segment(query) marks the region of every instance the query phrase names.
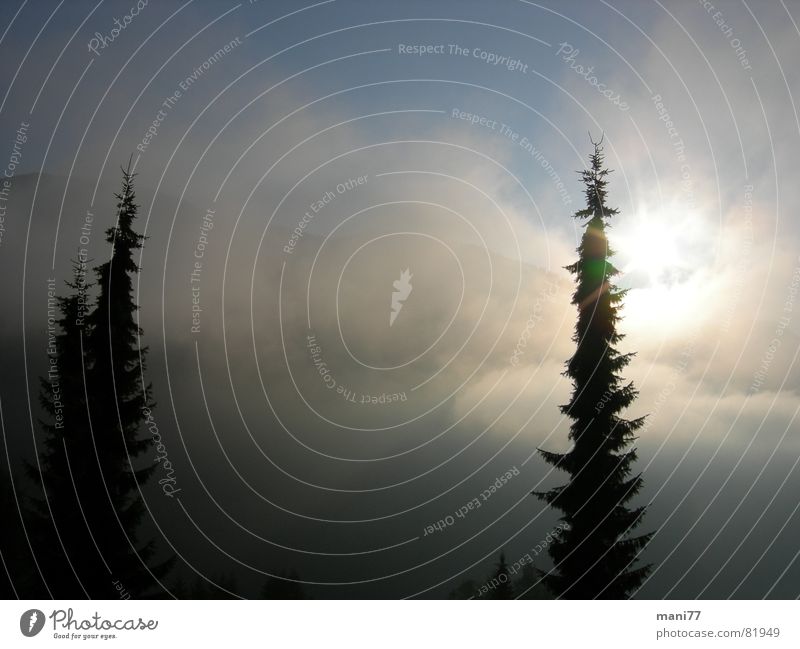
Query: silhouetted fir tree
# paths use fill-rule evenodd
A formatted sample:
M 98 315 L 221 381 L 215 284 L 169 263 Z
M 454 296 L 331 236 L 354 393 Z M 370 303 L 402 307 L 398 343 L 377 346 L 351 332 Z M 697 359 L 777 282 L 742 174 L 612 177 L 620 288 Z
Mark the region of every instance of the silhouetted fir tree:
M 267 578 L 262 589 L 261 595 L 261 599 L 284 600 L 295 600 L 310 599 L 306 593 L 303 585 L 299 582 L 300 578 L 298 573 L 294 570 L 288 571 L 279 571 L 275 576 L 271 576 Z
M 518 578 L 511 581 L 512 586 L 513 598 L 522 599 L 533 599 L 540 600 L 553 599 L 552 595 L 547 589 L 542 582 L 540 574 L 530 562 L 523 566 Z M 479 582 L 473 579 L 466 579 L 448 593 L 448 599 L 455 600 L 480 599 L 495 599 L 493 590 L 481 591 L 492 584 L 492 579 L 496 580 L 495 583 L 499 583 L 498 572 L 496 571 L 490 577 Z M 499 599 L 506 599 L 505 596 Z
M 610 217 L 619 212 L 606 206 L 608 170 L 603 167 L 602 147 L 594 142 L 594 152 L 590 157 L 590 168 L 581 173 L 588 207 L 575 213 L 575 219 L 588 219 L 578 251 L 579 259 L 565 268 L 575 275 L 577 286 L 572 301 L 579 310 L 573 340 L 578 346 L 566 365 L 565 375 L 572 378 L 574 389 L 570 402 L 560 408 L 572 421 L 569 436 L 573 447 L 566 453 L 539 452 L 547 462 L 569 474 L 567 484 L 534 494 L 560 511 L 567 527 L 548 548 L 555 567 L 543 577 L 546 585 L 557 597 L 583 599 L 596 598 L 626 598 L 641 584 L 650 570 L 650 566 L 634 567 L 639 554 L 652 534 L 632 537 L 628 534 L 641 523 L 645 507 L 629 509 L 626 505 L 639 491 L 642 485 L 641 474 L 632 475 L 632 465 L 637 458 L 635 449 L 629 448 L 645 417 L 629 420 L 621 418 L 618 414 L 631 404 L 638 394 L 631 383 L 624 383 L 620 371 L 629 364 L 633 354 L 620 354 L 614 346 L 624 337 L 617 332 L 618 313 L 625 291 L 618 290 L 612 279 L 618 272 L 609 260 L 613 253 L 608 244 L 605 231 Z
M 203 578 L 197 577 L 188 588 L 183 581 L 179 580 L 171 590 L 173 595 L 180 600 L 219 600 L 237 599 L 238 586 L 234 575 L 224 575 L 213 579 L 213 584 Z
M 164 576 L 171 566 L 172 559 L 151 567 L 154 551 L 153 542 L 139 543 L 138 531 L 145 509 L 139 489 L 156 467 L 151 461 L 142 469 L 135 469 L 132 462 L 151 446 L 152 440 L 139 438 L 144 417 L 142 407 L 153 407 L 148 388 L 142 386 L 143 358 L 147 349 L 139 350 L 131 278 L 138 270 L 132 255 L 142 244 L 142 237 L 131 230 L 136 211 L 131 173 L 124 171 L 122 192 L 117 195 L 117 224 L 107 231 L 107 239 L 113 246 L 110 261 L 96 268 L 100 296 L 87 314 L 85 268 L 76 264 L 75 280 L 68 284 L 72 294 L 58 298 L 59 332 L 48 344 L 48 374 L 41 379 L 40 401 L 49 421 L 42 422 L 44 437 L 37 462 L 28 466 L 28 472 L 41 492 L 32 499 L 32 524 L 36 556 L 41 564 L 48 595 L 58 598 L 119 598 L 119 586 L 134 599 L 162 594 L 155 580 Z
M 20 562 L 21 558 L 15 542 L 16 520 L 14 503 L 11 497 L 10 478 L 6 478 L 5 472 L 0 472 L 1 481 L 0 486 L 0 516 L 2 520 L 0 536 L 0 600 L 16 599 L 17 595 L 14 583 L 14 574 L 12 570 L 12 562 Z
M 161 579 L 170 570 L 173 559 L 151 566 L 155 550 L 153 541 L 139 543 L 138 530 L 146 510 L 139 488 L 151 477 L 158 465 L 151 461 L 137 468 L 134 462 L 153 446 L 153 439 L 141 434 L 147 410 L 155 406 L 151 398 L 151 386 L 143 383 L 147 347 L 139 347 L 141 331 L 135 318 L 138 308 L 133 299 L 132 278 L 140 271 L 133 256 L 143 245 L 144 237 L 133 230 L 133 222 L 138 214 L 130 165 L 123 173 L 122 188 L 117 197 L 117 222 L 105 232 L 113 250 L 109 261 L 95 268 L 99 292 L 95 307 L 88 317 L 88 366 L 87 379 L 92 430 L 96 448 L 95 478 L 99 479 L 99 498 L 105 506 L 98 513 L 104 523 L 97 536 L 98 544 L 115 580 L 119 580 L 134 598 L 154 594 L 155 579 Z
M 83 305 L 87 285 L 83 284 L 84 296 L 80 292 L 79 264 L 74 263 L 75 279 L 67 285 L 73 292 L 67 296 L 55 298 L 60 316 L 55 320 L 59 331 L 48 343 L 48 365 L 46 375 L 40 379 L 40 403 L 48 419 L 39 423 L 44 436 L 37 463 L 27 463 L 27 473 L 38 489 L 31 499 L 30 519 L 34 550 L 45 583 L 41 585 L 46 594 L 58 598 L 91 597 L 91 580 L 107 572 L 97 552 L 87 524 L 95 515 L 94 507 L 96 484 L 91 481 L 94 448 L 88 417 L 84 377 L 85 369 Z
M 525 599 L 544 600 L 553 599 L 553 595 L 549 591 L 541 580 L 540 574 L 530 562 L 522 567 L 520 577 L 514 583 L 514 591 L 517 599 Z
M 481 585 L 473 579 L 467 579 L 448 593 L 448 599 L 455 600 L 467 600 L 475 597 Z
M 508 600 L 515 598 L 513 584 L 506 560 L 504 552 L 501 552 L 498 562 L 495 566 L 495 570 L 489 583 L 495 584 L 493 589 L 489 591 L 488 595 L 489 599 Z
M 31 580 L 35 578 L 35 570 L 22 525 L 21 511 L 23 506 L 23 498 L 18 481 L 5 470 L 0 467 L 0 600 L 25 598 L 33 592 Z

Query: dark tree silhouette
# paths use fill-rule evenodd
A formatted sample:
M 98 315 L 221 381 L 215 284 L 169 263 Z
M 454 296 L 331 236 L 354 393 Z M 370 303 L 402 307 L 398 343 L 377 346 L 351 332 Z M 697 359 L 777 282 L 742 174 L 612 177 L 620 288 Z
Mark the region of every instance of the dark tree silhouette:
M 147 348 L 140 345 L 141 330 L 135 317 L 138 310 L 133 298 L 132 278 L 139 270 L 133 256 L 143 245 L 144 237 L 133 230 L 133 222 L 138 214 L 130 165 L 123 172 L 122 190 L 117 196 L 117 223 L 105 232 L 113 250 L 110 259 L 95 269 L 99 293 L 95 307 L 88 317 L 89 362 L 88 387 L 92 396 L 90 409 L 99 475 L 104 487 L 103 491 L 114 519 L 107 522 L 113 534 L 103 535 L 101 549 L 114 576 L 136 597 L 150 595 L 154 579 L 160 579 L 170 570 L 172 560 L 148 567 L 156 550 L 153 542 L 138 543 L 138 529 L 146 511 L 139 487 L 150 478 L 158 465 L 149 461 L 144 467 L 134 468 L 134 460 L 153 447 L 153 439 L 139 435 L 148 411 L 155 405 L 151 398 L 151 385 L 143 383 Z
M 539 573 L 532 563 L 528 563 L 522 567 L 519 578 L 514 583 L 514 591 L 517 599 L 524 599 L 547 600 L 554 598 L 542 582 Z
M 0 467 L 0 600 L 6 600 L 27 597 L 32 591 L 32 584 L 36 571 L 33 565 L 30 550 L 27 544 L 21 516 L 22 506 L 22 496 L 18 482 L 4 467 Z
M 578 307 L 578 318 L 573 339 L 578 348 L 567 363 L 565 374 L 573 380 L 574 391 L 569 402 L 560 408 L 572 421 L 569 436 L 573 447 L 566 453 L 539 452 L 546 461 L 570 475 L 567 484 L 534 494 L 563 513 L 561 519 L 568 526 L 547 549 L 555 565 L 544 577 L 544 583 L 557 597 L 582 599 L 597 598 L 626 598 L 640 585 L 650 570 L 649 566 L 633 567 L 651 534 L 631 538 L 630 532 L 641 523 L 645 507 L 629 509 L 626 505 L 642 487 L 641 474 L 632 475 L 632 466 L 637 456 L 631 445 L 645 417 L 628 420 L 618 415 L 633 402 L 638 393 L 631 383 L 624 383 L 620 371 L 630 363 L 633 354 L 620 354 L 614 346 L 624 337 L 616 331 L 620 305 L 625 293 L 614 286 L 613 277 L 619 273 L 609 259 L 612 255 L 605 232 L 609 218 L 619 211 L 606 206 L 608 169 L 604 169 L 602 147 L 594 143 L 594 152 L 590 157 L 590 168 L 581 173 L 588 207 L 573 214 L 576 219 L 588 219 L 578 251 L 579 259 L 566 268 L 576 276 L 577 287 L 571 301 Z
M 454 588 L 448 595 L 448 599 L 455 600 L 468 600 L 476 597 L 476 594 L 481 585 L 480 583 L 473 579 L 467 579 Z
M 479 582 L 474 579 L 466 579 L 448 593 L 448 599 L 455 600 L 478 599 L 531 599 L 542 600 L 553 599 L 552 595 L 543 584 L 540 574 L 532 563 L 526 563 L 519 572 L 519 576 L 514 579 L 509 579 L 510 589 L 504 594 L 501 590 L 501 596 L 496 596 L 495 589 L 500 583 L 499 575 L 503 573 L 511 577 L 510 570 L 507 565 L 501 567 L 505 562 L 505 557 L 501 555 L 501 563 L 495 565 L 494 572 L 487 578 L 483 579 Z
M 48 372 L 40 381 L 40 402 L 48 420 L 40 423 L 45 436 L 37 463 L 27 464 L 27 471 L 38 490 L 31 500 L 31 528 L 34 540 L 34 551 L 42 569 L 43 589 L 55 598 L 71 598 L 91 596 L 93 588 L 90 580 L 106 572 L 86 524 L 93 519 L 97 485 L 91 482 L 93 445 L 87 409 L 85 382 L 84 324 L 79 289 L 79 263 L 74 263 L 75 279 L 66 283 L 73 293 L 56 299 L 60 316 L 57 321 L 59 333 L 48 343 Z M 88 501 L 81 502 L 82 493 Z
M 501 552 L 492 577 L 491 582 L 495 587 L 488 594 L 489 599 L 507 600 L 514 599 L 514 588 L 504 552 Z
M 228 600 L 237 599 L 239 588 L 235 576 L 231 574 L 226 574 L 212 579 L 213 583 L 201 577 L 196 577 L 188 588 L 183 581 L 179 580 L 171 590 L 172 594 L 178 599 L 183 600 Z
M 289 571 L 279 571 L 275 576 L 271 576 L 267 578 L 261 592 L 261 599 L 287 600 L 310 599 L 299 581 L 299 574 L 294 570 Z
M 118 598 L 120 587 L 134 598 L 161 595 L 157 582 L 170 570 L 172 559 L 153 565 L 154 543 L 138 541 L 139 528 L 146 510 L 139 489 L 157 467 L 151 461 L 143 468 L 134 468 L 134 461 L 152 446 L 152 439 L 139 437 L 145 417 L 143 409 L 153 407 L 149 386 L 142 385 L 146 348 L 140 348 L 131 277 L 139 270 L 132 257 L 144 239 L 131 228 L 137 209 L 133 187 L 133 174 L 123 169 L 122 191 L 117 196 L 117 224 L 107 230 L 107 241 L 113 245 L 110 260 L 95 269 L 100 293 L 92 312 L 84 314 L 85 286 L 77 281 L 68 284 L 74 293 L 58 300 L 60 331 L 50 349 L 50 374 L 42 379 L 41 402 L 50 420 L 42 425 L 46 436 L 37 463 L 28 469 L 43 494 L 33 500 L 38 554 L 43 559 L 46 587 L 55 598 Z

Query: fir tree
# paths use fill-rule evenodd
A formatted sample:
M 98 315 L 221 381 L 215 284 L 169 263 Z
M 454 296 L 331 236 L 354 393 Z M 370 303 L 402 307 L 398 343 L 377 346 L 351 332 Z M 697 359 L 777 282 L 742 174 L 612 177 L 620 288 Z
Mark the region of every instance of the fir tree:
M 73 293 L 55 299 L 60 316 L 56 321 L 58 332 L 48 343 L 48 373 L 40 379 L 40 403 L 48 419 L 39 423 L 45 434 L 37 464 L 27 464 L 27 473 L 37 487 L 37 492 L 31 499 L 30 517 L 35 554 L 42 570 L 43 588 L 48 596 L 59 598 L 91 597 L 92 580 L 106 571 L 97 552 L 87 522 L 94 517 L 95 484 L 91 483 L 93 446 L 86 404 L 84 334 L 83 314 L 86 288 L 80 263 L 74 262 L 74 281 L 66 283 Z
M 625 293 L 614 285 L 613 279 L 618 272 L 610 261 L 613 251 L 609 248 L 606 233 L 609 219 L 619 211 L 606 206 L 608 170 L 604 168 L 601 143 L 594 143 L 594 152 L 590 157 L 590 168 L 581 173 L 588 207 L 575 213 L 575 219 L 587 220 L 578 252 L 578 260 L 566 268 L 576 276 L 577 287 L 572 300 L 579 312 L 573 340 L 578 347 L 566 365 L 565 375 L 572 379 L 574 390 L 569 402 L 560 408 L 572 421 L 569 436 L 573 447 L 565 453 L 540 452 L 545 461 L 569 474 L 567 484 L 534 494 L 561 512 L 566 528 L 548 548 L 555 567 L 544 578 L 544 583 L 557 597 L 581 599 L 600 598 L 627 598 L 641 584 L 649 572 L 650 566 L 633 567 L 651 534 L 631 538 L 630 532 L 641 523 L 645 507 L 629 508 L 625 506 L 642 488 L 641 474 L 631 475 L 636 457 L 634 432 L 644 424 L 644 417 L 628 420 L 619 414 L 635 400 L 637 393 L 631 382 L 625 383 L 619 372 L 629 364 L 633 354 L 621 354 L 615 347 L 624 337 L 616 331 L 621 303 Z
M 36 572 L 25 536 L 25 530 L 21 516 L 22 496 L 18 480 L 3 467 L 0 467 L 0 600 L 27 598 L 32 594 L 31 582 Z
M 48 375 L 41 379 L 40 401 L 49 421 L 43 422 L 44 439 L 37 463 L 29 465 L 27 470 L 42 494 L 33 499 L 32 515 L 36 556 L 40 559 L 47 594 L 57 598 L 118 598 L 118 586 L 135 598 L 161 594 L 156 581 L 169 571 L 171 560 L 151 567 L 155 547 L 152 542 L 139 543 L 138 534 L 145 509 L 139 489 L 156 467 L 151 461 L 145 468 L 134 468 L 134 460 L 152 446 L 152 440 L 140 438 L 144 407 L 153 407 L 149 387 L 142 384 L 146 348 L 139 349 L 139 329 L 134 318 L 137 308 L 133 301 L 131 275 L 139 271 L 132 256 L 144 239 L 131 229 L 136 212 L 132 173 L 123 170 L 123 191 L 117 195 L 117 224 L 106 232 L 113 249 L 109 261 L 95 269 L 100 294 L 92 310 L 87 315 L 85 272 L 85 260 L 75 266 L 75 280 L 67 285 L 73 293 L 57 299 L 59 333 L 48 343 Z
M 196 577 L 188 587 L 181 579 L 172 587 L 171 592 L 178 600 L 227 600 L 238 599 L 239 588 L 235 576 L 231 574 L 219 576 L 210 581 L 202 577 Z
M 144 237 L 132 229 L 137 212 L 132 174 L 129 166 L 123 173 L 122 191 L 117 195 L 117 222 L 105 232 L 112 249 L 110 260 L 95 269 L 99 292 L 95 308 L 88 316 L 89 368 L 87 380 L 91 401 L 90 408 L 92 429 L 96 451 L 96 461 L 105 501 L 106 525 L 101 542 L 101 549 L 114 576 L 135 598 L 151 594 L 154 583 L 168 572 L 172 561 L 149 567 L 155 551 L 154 542 L 138 543 L 138 529 L 146 511 L 139 488 L 151 477 L 158 465 L 151 461 L 137 468 L 133 463 L 154 445 L 152 438 L 140 436 L 147 412 L 154 407 L 150 385 L 143 383 L 147 348 L 140 346 L 141 331 L 136 320 L 138 308 L 133 298 L 133 277 L 139 270 L 133 256 L 143 245 Z
M 489 599 L 508 600 L 515 598 L 513 585 L 511 576 L 509 571 L 504 552 L 501 552 L 498 562 L 495 566 L 495 571 L 490 583 L 496 585 L 490 592 Z
M 542 582 L 539 571 L 531 563 L 527 563 L 522 568 L 520 576 L 514 583 L 514 590 L 517 599 L 524 599 L 547 600 L 554 598 Z
M 270 576 L 266 579 L 261 592 L 261 599 L 280 600 L 298 600 L 309 599 L 302 584 L 298 573 L 293 569 L 288 571 L 284 570 L 279 571 L 275 576 Z
M 454 588 L 448 595 L 448 599 L 453 600 L 466 600 L 475 598 L 480 585 L 478 582 L 473 579 L 467 579 Z

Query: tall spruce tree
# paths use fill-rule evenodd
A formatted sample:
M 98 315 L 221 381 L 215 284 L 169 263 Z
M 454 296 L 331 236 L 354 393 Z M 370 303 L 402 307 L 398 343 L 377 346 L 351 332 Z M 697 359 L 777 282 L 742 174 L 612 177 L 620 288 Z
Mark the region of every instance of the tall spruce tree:
M 106 232 L 112 251 L 109 261 L 95 269 L 100 294 L 92 310 L 86 313 L 85 263 L 76 267 L 76 279 L 68 285 L 73 293 L 59 299 L 59 332 L 49 348 L 50 373 L 41 380 L 41 402 L 49 421 L 42 423 L 45 434 L 38 462 L 28 468 L 42 495 L 33 499 L 36 553 L 40 560 L 48 594 L 58 598 L 118 598 L 119 586 L 136 598 L 162 594 L 157 583 L 171 568 L 170 559 L 153 566 L 154 543 L 137 540 L 145 509 L 139 489 L 157 467 L 153 462 L 136 469 L 133 462 L 152 446 L 152 440 L 140 437 L 145 407 L 151 408 L 150 387 L 142 384 L 146 347 L 140 350 L 131 276 L 139 271 L 132 255 L 142 246 L 143 237 L 131 229 L 137 209 L 133 187 L 133 174 L 123 169 L 122 191 L 117 196 L 117 224 Z
M 136 320 L 138 308 L 133 298 L 133 277 L 140 271 L 133 256 L 143 245 L 144 237 L 132 229 L 138 208 L 135 199 L 134 178 L 129 166 L 123 173 L 121 193 L 117 194 L 117 222 L 105 232 L 112 249 L 110 260 L 94 269 L 99 292 L 94 310 L 88 315 L 89 367 L 87 382 L 91 397 L 90 410 L 99 476 L 104 486 L 102 494 L 108 505 L 105 512 L 113 514 L 101 540 L 101 549 L 113 575 L 133 597 L 148 596 L 158 591 L 153 578 L 160 580 L 171 569 L 172 559 L 151 566 L 155 548 L 153 541 L 138 542 L 139 529 L 146 510 L 139 488 L 151 477 L 157 466 L 153 461 L 135 468 L 135 461 L 153 446 L 153 439 L 140 435 L 148 412 L 154 405 L 151 396 L 151 385 L 143 383 L 147 348 L 140 346 L 141 331 Z
M 590 168 L 581 172 L 588 207 L 575 213 L 574 218 L 587 221 L 578 251 L 579 259 L 565 268 L 575 275 L 577 286 L 572 299 L 579 312 L 573 340 L 578 347 L 567 363 L 565 375 L 572 379 L 574 389 L 569 403 L 561 406 L 561 411 L 572 420 L 569 436 L 573 447 L 566 453 L 539 452 L 546 462 L 570 474 L 566 484 L 535 495 L 560 511 L 567 527 L 548 548 L 555 567 L 543 576 L 545 585 L 558 597 L 577 599 L 605 598 L 612 599 L 628 598 L 650 572 L 650 566 L 634 567 L 639 554 L 652 534 L 631 537 L 630 532 L 639 525 L 645 512 L 645 507 L 629 508 L 625 505 L 642 489 L 641 474 L 631 474 L 637 456 L 634 448 L 635 432 L 644 424 L 644 417 L 628 420 L 619 414 L 632 403 L 638 394 L 631 382 L 625 383 L 619 372 L 629 364 L 634 353 L 621 354 L 615 347 L 624 337 L 617 331 L 620 305 L 626 292 L 614 286 L 613 279 L 618 272 L 609 259 L 613 256 L 606 237 L 607 221 L 619 211 L 606 206 L 608 170 L 604 168 L 601 143 L 593 143 L 594 151 L 590 158 Z

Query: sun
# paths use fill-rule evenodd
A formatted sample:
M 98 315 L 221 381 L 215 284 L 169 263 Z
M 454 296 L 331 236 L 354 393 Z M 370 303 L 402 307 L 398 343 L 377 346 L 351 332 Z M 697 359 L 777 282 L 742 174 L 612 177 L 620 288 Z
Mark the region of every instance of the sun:
M 623 268 L 623 272 L 639 271 L 646 274 L 651 284 L 656 284 L 668 281 L 669 276 L 680 269 L 683 261 L 680 248 L 680 231 L 666 223 L 643 219 L 627 237 L 622 237 L 620 244 L 628 257 L 628 261 Z
M 610 245 L 615 250 L 614 263 L 622 271 L 617 284 L 629 290 L 625 300 L 625 314 L 631 325 L 664 326 L 680 324 L 700 306 L 703 298 L 703 276 L 713 256 L 708 229 L 702 217 L 696 213 L 671 206 L 670 208 L 654 209 L 641 208 L 629 219 L 621 220 L 618 227 L 609 232 Z

